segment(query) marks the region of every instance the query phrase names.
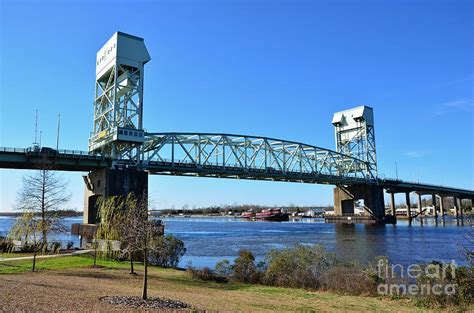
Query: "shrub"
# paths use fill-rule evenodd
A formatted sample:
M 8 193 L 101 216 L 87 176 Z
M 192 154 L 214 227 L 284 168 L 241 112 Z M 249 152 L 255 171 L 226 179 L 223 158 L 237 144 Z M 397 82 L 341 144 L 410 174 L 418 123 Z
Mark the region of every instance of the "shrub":
M 25 253 L 27 253 L 34 252 L 35 248 L 35 244 L 25 243 L 20 247 L 20 252 Z M 40 252 L 44 250 L 44 246 L 46 246 L 40 243 L 37 246 L 37 251 Z
M 474 267 L 461 267 L 444 269 L 442 268 L 447 266 L 438 262 L 434 262 L 423 267 L 422 275 L 416 279 L 420 289 L 424 283 L 429 286 L 440 285 L 440 289 L 444 290 L 445 286 L 449 285 L 453 285 L 455 289 L 453 294 L 446 294 L 445 292 L 441 292 L 441 294 L 425 293 L 420 296 L 420 303 L 429 306 L 439 306 L 443 307 L 451 305 L 470 305 L 474 298 Z M 434 275 L 426 274 L 426 266 L 430 267 L 428 271 L 430 273 L 443 273 L 440 275 L 436 274 Z
M 50 246 L 50 251 L 55 254 L 59 253 L 61 247 L 61 243 L 56 241 L 54 242 L 52 242 Z
M 321 288 L 341 293 L 355 295 L 371 295 L 376 293 L 376 281 L 365 271 L 359 267 L 346 265 L 337 265 L 330 268 L 324 273 L 321 276 Z
M 9 253 L 13 252 L 14 245 L 11 239 L 5 238 L 0 238 L 0 251 L 3 253 Z
M 153 243 L 153 246 L 149 254 L 149 264 L 155 265 L 163 267 L 167 267 L 176 268 L 178 265 L 180 260 L 185 253 L 186 249 L 183 241 L 171 235 L 161 236 Z
M 261 275 L 258 271 L 255 262 L 255 258 L 251 251 L 245 250 L 239 250 L 239 256 L 234 260 L 233 271 L 231 278 L 232 280 L 245 283 L 259 283 L 261 279 Z
M 298 244 L 294 247 L 281 250 L 271 250 L 267 256 L 267 268 L 264 275 L 264 283 L 275 286 L 301 288 L 312 289 L 316 289 L 320 287 L 320 281 L 322 274 L 327 271 L 336 264 L 336 257 L 332 254 L 325 251 L 323 247 L 319 245 L 313 246 L 306 246 Z
M 206 281 L 212 281 L 220 283 L 224 283 L 227 282 L 227 278 L 219 275 L 216 275 L 210 268 L 206 267 L 200 270 L 192 267 L 188 267 L 187 271 L 190 276 L 195 279 L 198 279 Z
M 215 269 L 216 274 L 220 275 L 221 276 L 227 277 L 231 276 L 233 272 L 233 268 L 231 264 L 230 266 L 230 261 L 226 259 L 225 259 L 221 261 L 220 261 L 216 264 Z
M 74 244 L 74 242 L 72 241 L 68 241 L 66 247 L 67 250 L 69 250 L 73 248 Z

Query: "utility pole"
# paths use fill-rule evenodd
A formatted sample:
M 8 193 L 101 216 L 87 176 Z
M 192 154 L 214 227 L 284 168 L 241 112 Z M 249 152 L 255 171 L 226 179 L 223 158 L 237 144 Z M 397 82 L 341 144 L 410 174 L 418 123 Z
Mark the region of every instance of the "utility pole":
M 60 126 L 60 114 L 58 114 L 58 119 L 57 134 L 57 140 L 56 149 L 58 152 L 59 146 L 59 142 Z
M 398 167 L 397 162 L 393 162 L 395 163 L 396 175 L 396 180 L 398 180 Z
M 39 146 L 38 143 L 38 109 L 36 109 L 35 122 L 35 136 L 33 144 L 33 148 L 36 152 L 36 150 Z
M 38 110 L 36 109 L 35 125 L 35 137 L 34 144 L 37 144 L 37 136 L 38 132 L 37 134 L 38 118 Z
M 42 135 L 42 131 L 40 131 L 39 140 L 39 147 L 41 147 Z

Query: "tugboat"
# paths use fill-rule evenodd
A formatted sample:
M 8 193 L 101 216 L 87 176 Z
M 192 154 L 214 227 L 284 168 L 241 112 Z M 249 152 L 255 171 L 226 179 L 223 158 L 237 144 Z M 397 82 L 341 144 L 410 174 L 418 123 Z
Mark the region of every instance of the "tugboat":
M 254 219 L 256 215 L 251 209 L 250 211 L 244 212 L 241 214 L 241 218 L 252 219 Z
M 281 209 L 270 209 L 266 210 L 263 210 L 255 215 L 256 220 L 275 221 L 289 221 L 289 214 L 287 213 L 282 212 Z

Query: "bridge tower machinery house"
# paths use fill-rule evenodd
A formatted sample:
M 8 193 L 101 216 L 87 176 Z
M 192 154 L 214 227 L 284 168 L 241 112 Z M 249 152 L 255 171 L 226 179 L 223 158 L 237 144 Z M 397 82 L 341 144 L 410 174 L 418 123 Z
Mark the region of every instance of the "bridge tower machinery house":
M 89 153 L 98 153 L 112 160 L 111 167 L 92 171 L 85 177 L 84 224 L 95 224 L 97 220 L 97 199 L 101 196 L 127 195 L 131 191 L 139 197 L 146 195 L 148 180 L 148 173 L 139 169 L 142 158 L 141 148 L 145 138 L 145 132 L 143 128 L 143 103 L 144 65 L 151 59 L 142 38 L 120 32 L 116 32 L 97 53 L 93 125 L 89 140 Z

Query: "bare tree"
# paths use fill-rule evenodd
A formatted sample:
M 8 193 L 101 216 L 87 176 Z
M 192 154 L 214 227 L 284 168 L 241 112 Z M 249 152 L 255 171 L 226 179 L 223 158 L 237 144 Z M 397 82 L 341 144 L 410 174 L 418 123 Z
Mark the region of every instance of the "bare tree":
M 125 205 L 126 209 L 124 223 L 121 223 L 121 232 L 123 236 L 124 243 L 131 254 L 136 253 L 142 253 L 144 268 L 143 283 L 142 298 L 146 300 L 147 298 L 148 272 L 148 265 L 149 251 L 154 249 L 153 241 L 156 241 L 162 232 L 161 221 L 152 221 L 148 220 L 148 206 L 146 194 L 138 200 L 133 194 L 129 194 L 125 201 Z
M 125 197 L 117 196 L 99 199 L 99 215 L 100 221 L 97 233 L 97 238 L 109 242 L 115 240 L 120 241 L 120 245 L 122 252 L 126 252 L 130 258 L 130 267 L 131 273 L 134 273 L 133 264 L 133 256 L 140 254 L 144 264 L 144 269 L 142 299 L 147 299 L 148 265 L 149 251 L 155 249 L 156 245 L 154 244 L 162 233 L 162 228 L 161 221 L 148 221 L 148 209 L 147 196 L 145 195 L 141 198 L 136 198 L 132 192 Z M 106 251 L 100 250 L 110 255 L 111 251 Z
M 62 178 L 55 172 L 51 170 L 51 163 L 43 159 L 38 169 L 32 174 L 28 174 L 24 176 L 22 181 L 23 185 L 18 197 L 18 209 L 24 212 L 32 213 L 39 216 L 41 223 L 37 224 L 40 228 L 42 244 L 46 247 L 49 233 L 68 232 L 67 227 L 61 223 L 57 211 L 62 208 L 70 200 L 70 195 L 67 191 L 67 185 Z

